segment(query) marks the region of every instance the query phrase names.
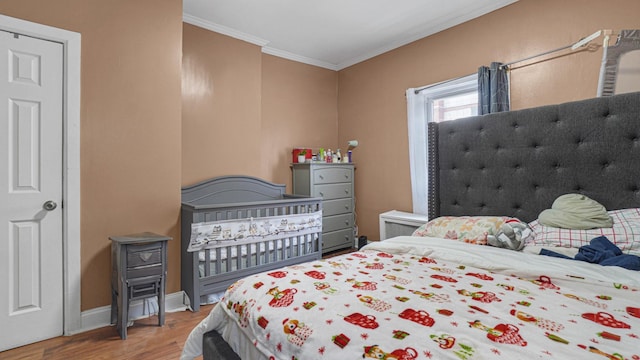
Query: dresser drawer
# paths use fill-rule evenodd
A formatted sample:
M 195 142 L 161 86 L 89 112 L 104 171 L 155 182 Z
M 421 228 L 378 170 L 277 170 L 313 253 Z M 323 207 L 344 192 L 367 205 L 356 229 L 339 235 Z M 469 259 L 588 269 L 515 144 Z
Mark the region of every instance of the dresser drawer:
M 322 220 L 323 224 L 323 232 L 329 232 L 338 230 L 348 228 L 352 230 L 353 228 L 353 215 L 350 213 L 347 214 L 339 215 L 324 217 L 324 215 Z
M 343 198 L 345 199 L 330 200 L 326 200 L 322 202 L 322 210 L 323 216 L 329 216 L 352 212 L 353 202 L 351 198 Z
M 323 233 L 322 237 L 323 243 L 323 251 L 330 251 L 342 248 L 346 248 L 353 247 L 353 229 L 345 229 L 337 231 L 328 233 Z
M 325 200 L 337 199 L 344 198 L 348 198 L 352 197 L 352 183 L 339 183 L 341 184 L 336 184 L 318 185 L 313 188 L 313 197 L 321 197 Z
M 324 184 L 346 182 L 352 182 L 353 172 L 351 168 L 331 167 L 333 168 L 319 168 L 314 171 L 313 180 L 313 184 Z

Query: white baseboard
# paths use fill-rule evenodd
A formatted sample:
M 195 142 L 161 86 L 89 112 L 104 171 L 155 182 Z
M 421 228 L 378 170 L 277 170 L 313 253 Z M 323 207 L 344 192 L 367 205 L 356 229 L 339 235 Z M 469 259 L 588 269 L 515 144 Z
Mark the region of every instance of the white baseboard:
M 82 327 L 68 335 L 72 335 L 102 327 L 111 326 L 111 306 L 105 306 L 84 311 L 81 314 Z M 148 317 L 157 314 L 158 307 L 157 302 L 157 298 L 153 297 L 148 299 L 132 301 L 129 307 L 129 321 Z M 184 292 L 180 291 L 175 293 L 165 295 L 165 313 L 170 312 L 183 311 L 189 308 L 185 304 L 184 297 Z

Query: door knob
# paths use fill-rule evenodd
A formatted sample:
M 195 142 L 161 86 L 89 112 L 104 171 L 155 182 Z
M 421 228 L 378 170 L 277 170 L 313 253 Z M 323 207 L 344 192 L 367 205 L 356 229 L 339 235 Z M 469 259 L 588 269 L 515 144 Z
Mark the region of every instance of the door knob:
M 56 209 L 57 205 L 58 204 L 54 201 L 50 200 L 48 201 L 47 201 L 43 204 L 43 208 L 47 211 L 51 211 L 55 209 Z

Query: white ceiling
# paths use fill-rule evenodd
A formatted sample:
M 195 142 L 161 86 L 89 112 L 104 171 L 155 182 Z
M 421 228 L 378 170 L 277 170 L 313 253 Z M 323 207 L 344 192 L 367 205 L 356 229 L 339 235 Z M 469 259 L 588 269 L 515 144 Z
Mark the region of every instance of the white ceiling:
M 518 0 L 303 0 L 183 0 L 183 18 L 185 22 L 261 46 L 263 52 L 277 56 L 334 70 L 339 70 L 500 8 Z

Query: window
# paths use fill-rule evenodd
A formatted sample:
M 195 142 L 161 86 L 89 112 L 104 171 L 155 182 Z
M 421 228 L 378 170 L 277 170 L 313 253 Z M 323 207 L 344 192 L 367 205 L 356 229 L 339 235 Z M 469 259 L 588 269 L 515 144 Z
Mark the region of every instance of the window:
M 439 122 L 477 115 L 477 108 L 478 98 L 477 91 L 458 95 L 454 95 L 443 98 L 433 100 L 431 109 L 432 113 L 433 121 Z
M 427 123 L 446 121 L 478 114 L 478 87 L 477 74 L 471 75 L 418 89 L 411 88 L 406 91 L 407 103 L 410 165 L 412 190 L 413 212 L 419 214 L 428 215 L 427 203 L 427 188 L 428 184 L 427 173 Z
M 478 114 L 478 95 L 477 74 L 473 74 L 465 77 L 430 86 L 421 90 L 418 95 L 423 98 L 423 102 L 426 107 L 427 122 L 440 122 L 464 117 L 473 116 Z

